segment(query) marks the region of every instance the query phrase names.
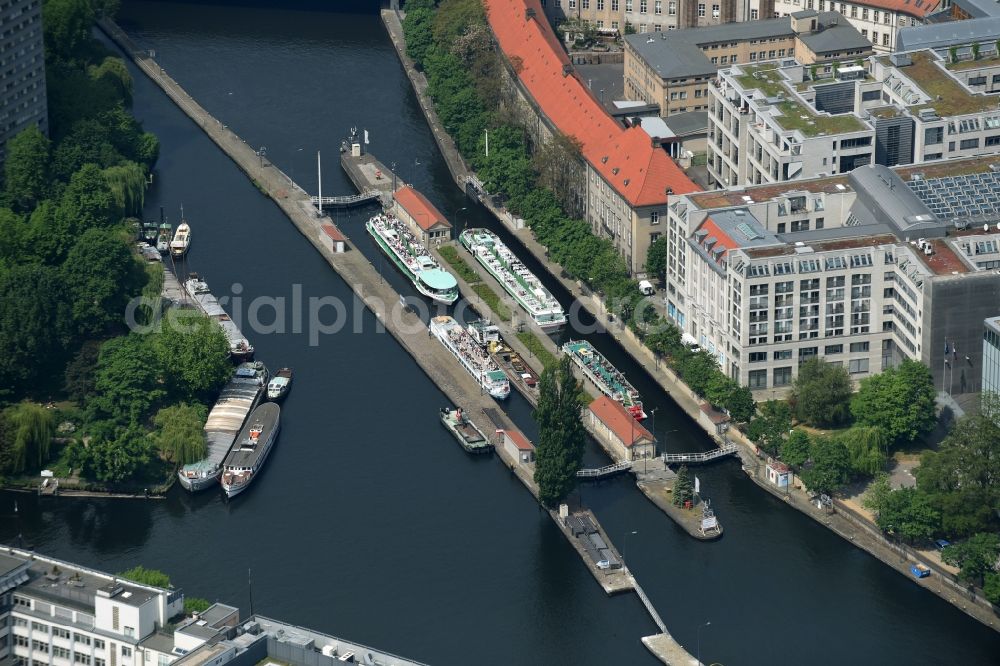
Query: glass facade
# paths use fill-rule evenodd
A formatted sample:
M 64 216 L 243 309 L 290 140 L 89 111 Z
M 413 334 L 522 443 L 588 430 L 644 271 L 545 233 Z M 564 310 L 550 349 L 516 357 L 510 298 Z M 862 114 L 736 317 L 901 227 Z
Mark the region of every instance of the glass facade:
M 984 320 L 984 330 L 982 384 L 983 392 L 991 391 L 995 393 L 1000 393 L 1000 316 Z

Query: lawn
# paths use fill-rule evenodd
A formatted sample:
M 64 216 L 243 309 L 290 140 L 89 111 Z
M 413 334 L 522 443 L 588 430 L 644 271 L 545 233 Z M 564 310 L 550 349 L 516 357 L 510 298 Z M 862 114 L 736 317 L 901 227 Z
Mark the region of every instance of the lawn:
M 557 363 L 557 358 L 545 347 L 540 339 L 533 333 L 529 331 L 517 332 L 517 338 L 527 347 L 530 352 L 540 360 L 545 368 L 549 368 Z
M 471 286 L 474 292 L 486 303 L 496 316 L 505 322 L 510 322 L 512 317 L 510 309 L 503 303 L 498 295 L 487 285 L 483 283 L 478 283 Z
M 459 256 L 456 248 L 451 246 L 443 246 L 438 250 L 443 259 L 457 272 L 459 277 L 471 285 L 480 282 L 479 274 L 473 269 Z

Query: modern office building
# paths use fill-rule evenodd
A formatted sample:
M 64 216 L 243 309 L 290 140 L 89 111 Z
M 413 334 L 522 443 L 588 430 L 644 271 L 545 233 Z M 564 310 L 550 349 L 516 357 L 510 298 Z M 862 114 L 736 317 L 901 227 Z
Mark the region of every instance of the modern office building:
M 922 25 L 940 12 L 942 5 L 947 3 L 936 0 L 853 0 L 846 2 L 834 0 L 775 0 L 774 11 L 776 16 L 788 16 L 803 10 L 832 11 L 840 13 L 871 45 L 876 53 L 887 53 L 897 49 L 897 34 L 905 28 Z
M 41 16 L 42 0 L 7 0 L 0 4 L 0 92 L 0 168 L 4 159 L 7 142 L 25 128 L 36 124 L 43 132 L 47 132 L 47 107 L 43 39 Z
M 981 59 L 976 69 L 965 68 L 962 62 L 953 63 L 931 49 L 847 61 L 837 65 L 805 65 L 791 60 L 737 65 L 722 70 L 710 87 L 709 140 L 708 166 L 710 179 L 720 187 L 754 185 L 845 173 L 865 164 L 897 165 L 914 164 L 996 153 L 1000 141 L 1000 59 L 990 64 Z
M 636 34 L 624 38 L 624 90 L 627 98 L 659 105 L 662 116 L 689 111 L 703 111 L 709 109 L 709 82 L 715 78 L 717 70 L 736 64 L 796 57 L 803 63 L 828 63 L 847 58 L 851 60 L 871 54 L 871 46 L 839 13 L 802 12 L 798 16 L 681 30 L 653 35 Z
M 952 393 L 976 392 L 982 384 L 982 319 L 998 314 L 1000 303 L 1000 165 L 984 158 L 894 169 L 867 165 L 845 175 L 687 195 L 673 200 L 668 218 L 667 304 L 669 317 L 682 329 L 684 339 L 712 351 L 725 372 L 763 397 L 784 393 L 792 385 L 800 362 L 817 356 L 844 366 L 856 380 L 910 357 L 929 365 L 937 385 Z
M 370 666 L 421 666 L 416 662 L 344 640 L 261 617 L 241 622 L 238 609 L 218 602 L 201 613 L 185 616 L 183 592 L 138 584 L 105 573 L 19 549 L 0 547 L 0 664 L 15 666 L 166 666 L 254 666 L 269 658 L 287 666 L 333 666 L 344 663 L 358 663 Z
M 1000 396 L 1000 316 L 985 319 L 984 324 L 982 371 L 982 393 L 990 392 Z M 952 355 L 957 356 L 957 353 Z

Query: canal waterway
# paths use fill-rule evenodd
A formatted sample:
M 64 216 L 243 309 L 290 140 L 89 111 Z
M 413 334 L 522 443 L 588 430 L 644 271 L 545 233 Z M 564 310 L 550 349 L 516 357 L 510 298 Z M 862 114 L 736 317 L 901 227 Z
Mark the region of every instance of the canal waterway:
M 193 496 L 177 491 L 161 502 L 43 499 L 4 493 L 0 507 L 0 541 L 12 543 L 19 532 L 40 551 L 116 572 L 138 563 L 166 570 L 189 593 L 248 606 L 247 569 L 253 569 L 254 610 L 437 664 L 564 663 L 656 663 L 637 640 L 657 631 L 634 595 L 607 598 L 532 496 L 493 459 L 467 457 L 437 424 L 436 412 L 446 399 L 367 311 L 346 310 L 347 328 L 310 342 L 309 298 L 335 297 L 350 305 L 352 292 L 279 211 L 155 86 L 133 69 L 136 113 L 163 146 L 146 214 L 157 218 L 160 205 L 175 222 L 181 205 L 193 227 L 193 245 L 183 269 L 199 271 L 218 294 L 241 299 L 229 308 L 246 319 L 254 298 L 286 299 L 274 334 L 249 332 L 261 358 L 273 366 L 292 365 L 297 374 L 277 448 L 255 487 L 228 505 L 214 492 Z M 699 634 L 703 661 L 730 664 L 814 663 L 989 664 L 1000 654 L 999 636 L 750 483 L 734 460 L 697 470 L 727 532 L 719 542 L 704 545 L 689 538 L 624 478 L 581 490 L 676 637 L 694 654 Z M 460 224 L 488 226 L 507 236 L 488 213 L 465 198 L 454 185 L 376 12 L 322 11 L 326 3 L 226 3 L 123 2 L 120 24 L 206 108 L 307 189 L 316 192 L 316 150 L 324 152 L 324 195 L 354 192 L 338 163 L 339 144 L 351 126 L 369 130 L 372 151 Z M 648 411 L 657 407 L 654 429 L 669 451 L 702 450 L 711 443 L 605 334 L 587 335 L 642 391 Z M 337 222 L 378 266 L 378 256 L 362 229 L 367 213 L 339 214 Z M 505 408 L 530 437 L 536 433 L 527 403 L 515 394 Z M 570 296 L 522 252 L 522 257 L 566 306 Z M 382 273 L 404 295 L 414 292 L 385 260 Z M 292 319 L 297 292 L 303 305 L 301 330 Z M 591 448 L 587 460 L 595 465 L 607 459 Z M 324 309 L 323 321 L 333 321 L 333 308 Z M 259 319 L 274 319 L 266 306 Z M 9 511 L 17 498 L 19 519 Z

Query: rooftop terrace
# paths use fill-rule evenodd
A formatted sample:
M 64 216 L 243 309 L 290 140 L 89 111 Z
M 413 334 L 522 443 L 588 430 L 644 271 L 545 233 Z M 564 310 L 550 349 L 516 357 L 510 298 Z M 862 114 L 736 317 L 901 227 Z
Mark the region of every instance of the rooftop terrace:
M 991 95 L 974 94 L 945 71 L 932 51 L 925 50 L 911 53 L 912 64 L 898 67 L 899 71 L 909 78 L 935 101 L 911 107 L 912 112 L 924 108 L 933 108 L 940 116 L 950 116 L 976 113 L 997 109 L 998 101 L 997 96 Z
M 783 97 L 783 100 L 775 104 L 782 114 L 773 118 L 781 127 L 789 131 L 799 130 L 802 134 L 808 137 L 866 130 L 866 126 L 860 119 L 852 114 L 831 115 L 817 112 L 797 99 L 780 72 L 777 63 L 767 63 L 760 65 L 740 65 L 743 74 L 733 76 L 734 80 L 745 90 L 758 90 L 768 98 Z

